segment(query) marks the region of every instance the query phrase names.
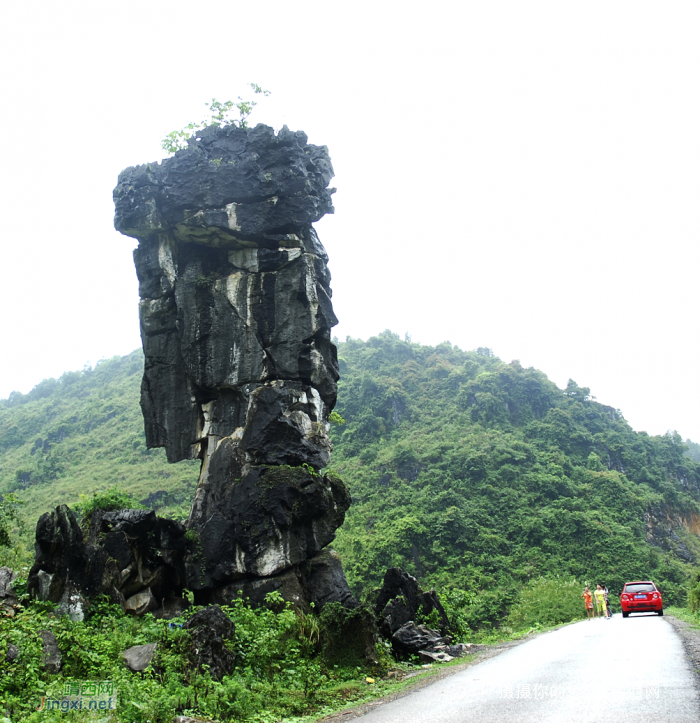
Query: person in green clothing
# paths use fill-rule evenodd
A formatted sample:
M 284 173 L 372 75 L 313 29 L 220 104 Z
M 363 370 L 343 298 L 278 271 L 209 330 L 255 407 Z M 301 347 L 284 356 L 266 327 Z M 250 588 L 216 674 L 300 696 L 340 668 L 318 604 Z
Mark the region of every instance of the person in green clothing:
M 612 616 L 612 611 L 609 599 L 609 592 L 606 585 L 604 583 L 602 586 L 604 594 L 604 598 L 607 610 L 607 617 L 609 620 Z
M 594 594 L 599 618 L 601 616 L 607 618 L 607 608 L 605 600 L 605 593 L 602 586 L 598 584 Z

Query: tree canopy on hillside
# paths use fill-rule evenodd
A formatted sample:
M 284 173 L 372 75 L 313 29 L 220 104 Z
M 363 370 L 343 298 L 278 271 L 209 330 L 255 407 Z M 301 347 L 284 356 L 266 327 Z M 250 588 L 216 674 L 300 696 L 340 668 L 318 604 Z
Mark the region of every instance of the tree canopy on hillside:
M 542 576 L 604 582 L 614 591 L 629 578 L 652 578 L 660 585 L 668 602 L 682 598 L 683 585 L 700 554 L 700 540 L 690 531 L 700 518 L 700 465 L 689 456 L 689 446 L 675 433 L 657 436 L 634 432 L 618 410 L 595 401 L 588 389 L 571 380 L 563 391 L 538 370 L 498 359 L 489 348 L 466 352 L 448 343 L 429 348 L 387 332 L 366 341 L 349 339 L 338 346 L 341 375 L 337 413 L 346 423 L 333 426 L 333 466 L 349 486 L 354 501 L 335 543 L 352 586 L 360 595 L 377 585 L 388 566 L 398 565 L 418 576 L 424 586 L 470 590 L 472 624 L 500 620 L 522 586 Z M 21 510 L 29 537 L 39 515 L 62 501 L 75 507 L 82 498 L 118 487 L 162 515 L 186 518 L 199 471 L 196 461 L 168 466 L 163 450 L 146 450 L 139 401 L 143 357 L 140 350 L 52 380 L 46 380 L 25 395 L 15 393 L 0 403 L 0 493 L 16 493 L 27 505 Z

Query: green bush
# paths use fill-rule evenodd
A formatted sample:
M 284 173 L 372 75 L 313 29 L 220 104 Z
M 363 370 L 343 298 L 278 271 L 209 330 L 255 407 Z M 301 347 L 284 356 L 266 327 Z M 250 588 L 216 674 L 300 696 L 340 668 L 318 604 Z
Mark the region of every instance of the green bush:
M 16 495 L 9 493 L 4 495 L 0 495 L 0 547 L 11 547 L 11 529 L 15 526 L 21 526 L 21 521 L 18 514 L 18 507 L 24 504 Z
M 700 571 L 696 571 L 691 578 L 688 587 L 688 592 L 687 605 L 691 612 L 696 613 L 700 612 Z
M 364 655 L 366 643 L 374 644 L 372 637 L 365 635 L 368 621 L 374 620 L 367 610 L 349 611 L 328 606 L 321 617 L 296 611 L 276 593 L 269 594 L 265 606 L 255 609 L 242 598 L 222 608 L 235 625 L 235 637 L 226 643 L 235 655 L 235 670 L 218 682 L 193 664 L 189 631 L 181 626 L 200 608 L 192 607 L 182 617 L 171 620 L 156 620 L 150 614 L 138 619 L 123 614 L 120 608 L 104 599 L 93 602 L 84 622 L 56 616 L 51 603 L 36 603 L 24 598 L 25 605 L 13 618 L 0 617 L 0 711 L 12 721 L 39 723 L 80 719 L 57 711 L 36 711 L 42 696 L 62 697 L 66 683 L 81 681 L 112 681 L 117 692 L 119 720 L 137 723 L 169 723 L 177 715 L 189 715 L 233 723 L 237 721 L 274 721 L 329 710 L 367 694 L 366 676 L 381 667 L 368 662 Z M 125 667 L 121 652 L 131 646 L 158 643 L 152 666 L 139 675 Z M 43 669 L 41 635 L 40 630 L 53 631 L 63 658 L 61 673 L 51 674 Z M 319 651 L 322 645 L 350 633 L 349 646 L 325 652 L 347 653 L 356 641 L 356 655 L 330 662 Z M 9 644 L 19 647 L 19 660 L 12 662 L 6 658 Z
M 523 588 L 517 600 L 511 609 L 507 621 L 508 626 L 517 631 L 539 625 L 545 627 L 580 619 L 585 617 L 585 608 L 581 596 L 584 586 L 575 579 L 566 580 L 558 577 L 550 578 L 541 577 L 527 583 Z
M 446 612 L 452 630 L 452 634 L 455 642 L 468 642 L 471 636 L 472 625 L 470 623 L 469 610 L 474 603 L 477 596 L 474 592 L 454 588 L 445 590 L 440 592 L 440 600 Z
M 80 501 L 76 507 L 76 511 L 85 519 L 89 518 L 95 510 L 112 511 L 127 509 L 146 509 L 143 505 L 136 501 L 131 493 L 126 492 L 115 486 L 114 486 L 103 492 L 95 492 L 91 499 L 85 495 L 80 495 Z
M 390 665 L 385 649 L 378 642 L 373 611 L 365 604 L 351 610 L 346 609 L 340 603 L 334 602 L 326 604 L 319 618 L 321 656 L 326 664 L 335 668 L 344 668 L 354 670 L 370 664 L 374 674 L 383 674 Z

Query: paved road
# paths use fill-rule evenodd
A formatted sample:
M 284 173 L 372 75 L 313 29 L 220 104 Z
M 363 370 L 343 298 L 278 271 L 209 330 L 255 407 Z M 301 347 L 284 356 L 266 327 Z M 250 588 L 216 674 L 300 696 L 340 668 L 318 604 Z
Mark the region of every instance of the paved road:
M 362 723 L 465 723 L 470 721 L 509 723 L 571 723 L 582 721 L 589 723 L 697 723 L 700 719 L 700 698 L 680 639 L 670 624 L 655 615 L 623 618 L 617 615 L 609 621 L 602 619 L 586 621 L 545 634 L 397 700 L 383 705 L 355 720 Z

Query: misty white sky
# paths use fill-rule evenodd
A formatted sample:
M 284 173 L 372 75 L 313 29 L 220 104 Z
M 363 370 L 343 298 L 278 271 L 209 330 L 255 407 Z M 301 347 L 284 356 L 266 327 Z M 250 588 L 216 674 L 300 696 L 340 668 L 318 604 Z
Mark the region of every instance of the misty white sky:
M 122 168 L 163 158 L 160 141 L 166 133 L 203 117 L 207 100 L 236 98 L 251 80 L 272 91 L 250 120 L 307 131 L 311 142 L 328 145 L 336 172 L 336 212 L 316 226 L 331 258 L 338 337 L 368 337 L 387 328 L 429 345 L 447 340 L 465 349 L 490 346 L 499 357 L 539 368 L 562 387 L 571 376 L 604 403 L 621 409 L 634 428 L 656 434 L 672 429 L 700 442 L 698 351 L 698 274 L 700 218 L 700 5 L 696 2 L 560 2 L 483 0 L 479 2 L 197 2 L 130 0 L 115 2 L 5 3 L 0 15 L 1 179 L 0 396 L 140 346 L 132 240 L 113 231 L 112 189 Z

